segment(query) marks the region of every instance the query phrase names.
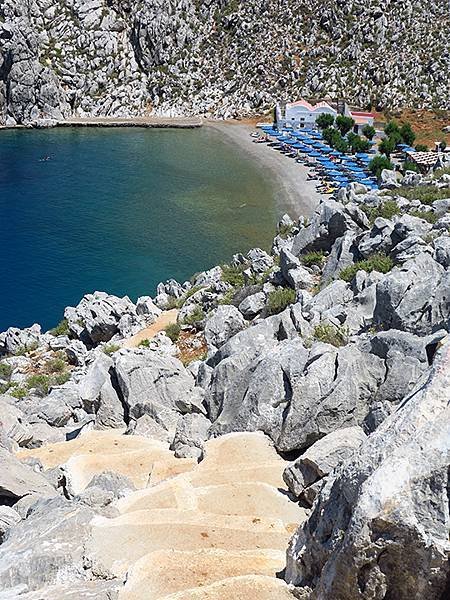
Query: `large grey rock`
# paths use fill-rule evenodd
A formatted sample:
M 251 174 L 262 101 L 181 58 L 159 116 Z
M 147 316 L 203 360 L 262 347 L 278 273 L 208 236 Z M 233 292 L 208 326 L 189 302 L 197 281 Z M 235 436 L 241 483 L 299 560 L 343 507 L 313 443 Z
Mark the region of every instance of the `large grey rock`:
M 116 376 L 114 371 L 112 358 L 103 353 L 99 353 L 93 363 L 89 366 L 85 376 L 79 382 L 79 392 L 84 410 L 87 412 L 96 414 L 96 426 L 100 428 L 119 428 L 125 426 L 125 410 L 116 388 L 117 388 Z
M 38 590 L 47 584 L 53 584 L 58 579 L 68 581 L 79 581 L 89 577 L 89 573 L 83 567 L 83 545 L 89 533 L 91 520 L 94 514 L 88 507 L 71 502 L 59 496 L 55 498 L 39 502 L 32 507 L 30 517 L 16 524 L 14 531 L 0 547 L 0 588 L 5 594 L 9 589 L 12 595 L 18 587 L 23 592 Z M 45 594 L 40 597 L 48 598 Z
M 171 434 L 151 416 L 146 413 L 137 419 L 131 419 L 128 425 L 126 432 L 127 435 L 136 435 L 165 442 L 170 442 L 172 438 Z
M 134 350 L 122 350 L 115 356 L 115 371 L 124 402 L 128 409 L 130 417 L 137 419 L 145 414 L 155 419 L 157 423 L 174 435 L 179 414 L 205 411 L 202 405 L 203 395 L 203 389 L 194 386 L 194 379 L 178 359 L 149 350 L 141 349 Z
M 277 448 L 282 451 L 304 450 L 321 438 L 335 430 L 362 424 L 369 413 L 376 392 L 385 377 L 386 369 L 383 360 L 371 354 L 359 351 L 355 346 L 350 345 L 337 349 L 327 344 L 320 344 L 312 347 L 303 375 L 292 383 L 291 400 L 285 411 L 283 423 L 276 444 Z
M 340 238 L 349 230 L 360 231 L 360 226 L 353 219 L 347 210 L 345 206 L 332 200 L 325 200 L 319 205 L 314 214 L 309 225 L 301 230 L 294 238 L 292 249 L 292 254 L 299 256 L 302 252 L 306 252 L 314 250 L 321 250 L 330 251 L 336 239 Z
M 15 398 L 3 394 L 0 398 L 0 429 L 2 429 L 7 437 L 19 446 L 25 446 L 31 441 L 33 436 L 24 413 L 17 407 Z
M 266 301 L 266 294 L 262 291 L 253 294 L 248 296 L 239 304 L 239 310 L 246 319 L 252 319 L 263 311 L 265 307 Z
M 434 240 L 433 244 L 434 246 L 435 252 L 434 256 L 435 260 L 445 268 L 450 267 L 450 236 L 442 236 Z
M 207 320 L 205 325 L 204 334 L 206 340 L 209 347 L 219 348 L 225 343 L 234 335 L 245 328 L 246 324 L 242 315 L 236 307 L 229 305 L 224 305 L 218 307 L 214 312 Z
M 341 237 L 336 240 L 333 245 L 329 256 L 326 261 L 322 276 L 322 281 L 326 284 L 331 281 L 338 278 L 341 271 L 346 267 L 352 264 L 358 260 L 359 252 L 359 246 L 357 247 L 355 242 L 356 238 L 356 234 L 352 231 L 348 231 Z
M 412 392 L 363 444 L 351 460 L 329 478 L 322 491 L 310 517 L 292 538 L 287 558 L 286 580 L 301 588 L 313 590 L 313 597 L 349 600 L 394 598 L 400 600 L 440 600 L 448 595 L 450 574 L 448 533 L 450 525 L 448 502 L 450 434 L 449 392 L 450 388 L 450 345 L 448 341 L 437 354 L 431 373 L 423 376 Z
M 250 263 L 252 269 L 255 273 L 262 274 L 271 269 L 274 265 L 274 259 L 268 253 L 263 250 L 259 248 L 254 248 L 247 253 L 247 258 Z
M 292 493 L 298 498 L 305 499 L 305 490 L 319 480 L 325 477 L 350 457 L 367 438 L 361 427 L 355 426 L 334 431 L 316 442 L 295 461 L 284 470 L 283 479 Z
M 372 254 L 378 252 L 389 253 L 393 246 L 392 234 L 394 230 L 394 223 L 387 219 L 378 217 L 375 221 L 370 231 L 363 235 L 358 242 L 358 250 L 362 257 L 366 258 Z
M 209 418 L 213 421 L 217 418 L 228 394 L 232 394 L 235 386 L 235 381 L 245 369 L 251 365 L 253 361 L 283 340 L 298 337 L 298 333 L 292 320 L 290 310 L 287 309 L 280 314 L 267 318 L 256 324 L 238 333 L 229 339 L 208 361 L 209 366 L 213 367 L 213 371 L 207 373 L 207 392 L 205 398 Z
M 439 264 L 427 253 L 421 253 L 414 259 L 407 261 L 400 267 L 396 267 L 377 284 L 376 302 L 374 317 L 375 323 L 380 325 L 384 328 L 393 328 L 420 334 L 427 334 L 444 326 L 449 317 L 450 311 L 447 282 L 443 267 Z
M 204 443 L 208 438 L 208 433 L 211 423 L 204 415 L 195 413 L 181 416 L 177 423 L 177 427 L 174 438 L 171 444 L 171 448 L 174 452 L 176 457 L 181 458 L 193 458 L 201 460 L 203 456 L 204 447 Z
M 52 497 L 56 495 L 55 490 L 42 475 L 22 463 L 5 449 L 0 448 L 0 496 L 8 499 L 13 503 L 24 496 L 34 494 L 44 497 Z
M 21 516 L 12 508 L 8 506 L 0 506 L 0 545 L 4 539 L 7 532 L 15 525 L 21 520 Z
M 220 408 L 220 413 L 210 429 L 211 436 L 215 436 L 236 431 L 262 431 L 271 437 L 273 441 L 277 443 L 284 416 L 290 404 L 295 383 L 301 376 L 309 354 L 301 339 L 280 341 L 276 346 L 260 351 L 253 361 L 238 371 L 222 392 L 222 400 Z
M 119 323 L 124 316 L 136 317 L 136 307 L 128 297 L 121 298 L 102 292 L 96 292 L 92 294 L 85 295 L 76 307 L 67 307 L 64 312 L 64 317 L 67 319 L 69 328 L 72 334 L 90 346 L 94 346 L 101 342 L 106 342 L 119 332 Z
M 37 323 L 27 329 L 20 329 L 13 327 L 8 328 L 5 332 L 0 333 L 0 354 L 15 354 L 17 351 L 22 350 L 30 349 L 39 344 L 41 333 L 41 327 Z
M 295 289 L 309 289 L 314 283 L 314 279 L 310 272 L 306 268 L 302 266 L 299 259 L 286 249 L 282 249 L 280 252 L 280 265 L 282 276 L 289 285 Z

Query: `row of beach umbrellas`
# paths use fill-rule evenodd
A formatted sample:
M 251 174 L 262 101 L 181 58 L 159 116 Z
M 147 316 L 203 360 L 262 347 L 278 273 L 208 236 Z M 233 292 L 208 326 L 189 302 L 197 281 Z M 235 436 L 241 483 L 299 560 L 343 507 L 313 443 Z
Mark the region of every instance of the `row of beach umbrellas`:
M 315 160 L 318 167 L 322 168 L 327 178 L 340 187 L 344 187 L 353 181 L 357 181 L 373 189 L 378 187 L 376 183 L 367 170 L 368 165 L 371 159 L 369 155 L 364 153 L 357 153 L 354 159 L 332 148 L 324 143 L 320 132 L 306 129 L 299 132 L 292 132 L 288 130 L 279 131 L 270 126 L 261 126 L 262 131 L 267 135 L 273 138 L 279 143 L 302 153 Z

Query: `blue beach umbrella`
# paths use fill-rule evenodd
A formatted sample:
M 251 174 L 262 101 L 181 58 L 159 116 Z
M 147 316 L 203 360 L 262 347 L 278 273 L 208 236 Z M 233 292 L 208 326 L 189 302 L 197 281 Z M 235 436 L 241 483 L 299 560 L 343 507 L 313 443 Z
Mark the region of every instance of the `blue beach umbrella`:
M 310 156 L 315 158 L 320 157 L 320 153 L 315 151 L 314 151 L 310 153 Z

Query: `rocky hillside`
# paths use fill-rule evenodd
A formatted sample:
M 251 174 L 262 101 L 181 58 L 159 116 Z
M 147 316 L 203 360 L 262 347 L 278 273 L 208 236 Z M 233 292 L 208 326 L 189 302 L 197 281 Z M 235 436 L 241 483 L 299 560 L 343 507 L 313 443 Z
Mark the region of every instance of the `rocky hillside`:
M 175 550 L 249 552 L 257 546 L 279 553 L 291 514 L 300 526 L 290 542 L 284 574 L 287 584 L 244 579 L 267 575 L 268 556 L 261 557 L 262 571 L 239 558 L 229 559 L 247 567 L 240 580 L 227 583 L 227 596 L 211 574 L 209 591 L 167 598 L 226 598 L 238 592 L 256 599 L 271 598 L 272 588 L 287 597 L 342 600 L 441 600 L 450 594 L 449 547 L 450 253 L 449 175 L 426 177 L 407 172 L 401 185 L 384 172 L 384 190 L 373 192 L 356 183 L 320 204 L 310 221 L 282 218 L 270 254 L 258 248 L 181 283 L 172 280 L 159 285 L 156 298 L 142 297 L 136 303 L 99 292 L 85 296 L 76 307 L 67 307 L 64 321 L 54 330 L 43 334 L 38 325 L 22 330 L 11 328 L 0 335 L 0 382 L 2 386 L 0 447 L 0 599 L 64 598 L 71 589 L 90 590 L 99 598 L 111 598 L 113 588 L 124 598 L 142 598 L 132 590 L 170 585 L 155 567 L 155 553 Z M 213 445 L 243 432 L 258 434 L 266 450 L 242 451 L 235 457 L 229 447 L 218 460 Z M 177 321 L 136 347 L 129 347 L 134 335 L 168 314 L 178 310 Z M 218 499 L 209 485 L 245 486 Z M 282 511 L 284 520 L 269 523 L 258 511 Z M 278 497 L 281 457 L 286 496 Z M 212 564 L 221 557 L 207 555 Z M 151 532 L 142 538 L 141 527 Z
M 448 84 L 449 54 L 447 39 L 449 16 L 447 0 L 383 0 L 149 0 L 56 0 L 4 0 L 0 6 L 0 120 L 9 124 L 33 122 L 73 115 L 129 116 L 149 113 L 227 117 L 263 112 L 272 108 L 275 102 L 305 96 L 341 96 L 361 107 L 375 106 L 379 108 L 409 106 L 449 108 Z

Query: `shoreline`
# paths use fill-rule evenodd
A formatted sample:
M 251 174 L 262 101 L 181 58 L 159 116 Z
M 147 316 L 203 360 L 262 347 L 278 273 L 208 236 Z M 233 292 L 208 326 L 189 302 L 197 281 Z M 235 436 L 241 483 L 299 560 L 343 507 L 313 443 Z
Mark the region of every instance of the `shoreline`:
M 258 163 L 260 168 L 270 172 L 274 184 L 276 207 L 283 214 L 288 213 L 293 220 L 302 216 L 311 217 L 322 198 L 315 188 L 315 182 L 307 180 L 308 169 L 306 167 L 265 144 L 255 144 L 250 134 L 256 128 L 252 125 L 226 121 L 205 121 L 204 127 L 209 127 L 223 134 L 225 140 L 239 146 L 250 158 Z
M 298 163 L 264 144 L 255 144 L 250 136 L 251 132 L 256 130 L 256 123 L 262 120 L 258 118 L 240 121 L 234 120 L 224 120 L 204 119 L 200 117 L 151 117 L 110 118 L 106 117 L 71 118 L 55 122 L 50 128 L 137 128 L 160 129 L 190 129 L 209 128 L 214 129 L 222 134 L 225 141 L 238 146 L 246 153 L 249 158 L 270 173 L 273 180 L 275 207 L 280 217 L 286 212 L 294 219 L 304 216 L 311 217 L 322 198 L 315 188 L 315 182 L 307 180 L 308 169 L 302 164 Z M 22 125 L 17 125 L 12 127 L 0 126 L 0 130 L 29 129 L 45 129 L 45 127 L 26 127 Z

